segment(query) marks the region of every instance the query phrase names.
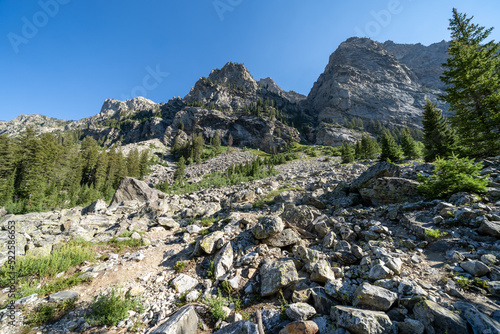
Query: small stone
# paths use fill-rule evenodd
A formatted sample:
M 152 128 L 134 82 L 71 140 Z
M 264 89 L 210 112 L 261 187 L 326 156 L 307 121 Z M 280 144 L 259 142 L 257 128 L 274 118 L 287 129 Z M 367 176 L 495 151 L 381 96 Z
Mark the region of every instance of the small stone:
M 175 278 L 171 281 L 172 286 L 176 289 L 177 292 L 182 294 L 183 293 L 192 289 L 198 284 L 198 280 L 189 276 L 184 274 L 181 274 Z
M 368 275 L 370 279 L 374 281 L 382 279 L 391 278 L 394 274 L 392 270 L 391 270 L 385 266 L 380 264 L 377 264 L 371 268 Z
M 286 310 L 286 313 L 288 317 L 294 320 L 299 321 L 307 320 L 309 319 L 316 314 L 316 310 L 310 304 L 300 302 L 298 303 L 289 304 Z

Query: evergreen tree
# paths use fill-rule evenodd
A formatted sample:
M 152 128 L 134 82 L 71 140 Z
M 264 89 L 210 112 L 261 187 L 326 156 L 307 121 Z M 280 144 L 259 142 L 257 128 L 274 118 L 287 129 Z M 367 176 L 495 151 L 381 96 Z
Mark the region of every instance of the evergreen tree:
M 361 143 L 360 141 L 361 145 L 362 158 L 367 159 L 374 159 L 376 156 L 378 150 L 378 146 L 375 140 L 366 135 L 363 134 L 362 136 Z
M 197 163 L 201 163 L 202 159 L 202 156 L 204 148 L 204 141 L 203 136 L 200 132 L 199 134 L 195 134 L 193 135 L 192 146 L 192 157 L 193 161 Z
M 396 162 L 400 160 L 401 158 L 401 150 L 399 146 L 396 142 L 394 138 L 390 133 L 391 132 L 386 131 L 383 135 L 382 137 L 381 144 L 381 148 L 382 152 L 380 158 L 381 161 L 387 161 Z
M 425 149 L 424 157 L 427 162 L 435 160 L 438 156 L 443 158 L 449 156 L 451 156 L 456 149 L 456 137 L 454 132 L 442 114 L 441 110 L 437 109 L 436 104 L 427 99 L 424 108 L 422 124 L 424 129 L 424 134 L 423 141 Z
M 448 50 L 449 57 L 444 65 L 445 70 L 441 79 L 446 85 L 446 94 L 441 98 L 450 105 L 450 109 L 455 113 L 451 119 L 460 137 L 462 146 L 466 148 L 468 154 L 478 156 L 496 155 L 500 150 L 500 45 L 492 41 L 486 42 L 493 28 L 487 29 L 471 22 L 473 18 L 460 13 L 453 8 L 453 16 L 450 20 L 451 40 Z
M 402 134 L 401 144 L 402 148 L 404 154 L 407 159 L 414 159 L 419 156 L 418 155 L 417 144 L 413 138 L 408 127 L 405 127 Z
M 149 172 L 150 158 L 150 154 L 149 150 L 143 150 L 140 155 L 139 164 L 139 175 L 142 180 Z
M 12 141 L 7 135 L 3 134 L 4 135 L 0 135 L 0 206 L 4 206 L 6 202 L 10 202 L 12 199 L 14 184 L 13 186 L 14 177 L 13 177 L 15 168 L 14 149 Z
M 185 170 L 186 166 L 184 157 L 181 156 L 177 164 L 177 167 L 174 173 L 174 181 L 177 182 L 181 182 L 185 175 Z
M 219 130 L 218 132 L 217 130 L 214 136 L 212 144 L 213 144 L 213 147 L 216 153 L 219 153 L 221 149 L 221 139 L 219 134 Z
M 361 141 L 357 141 L 355 145 L 354 144 L 355 159 L 361 159 L 365 158 L 365 156 L 362 149 L 362 145 Z
M 127 157 L 127 175 L 131 177 L 137 178 L 140 174 L 139 159 L 139 153 L 137 148 L 133 148 L 129 153 Z
M 228 137 L 228 146 L 231 147 L 232 147 L 233 143 L 233 137 L 231 133 L 230 133 Z
M 351 163 L 355 161 L 355 154 L 354 150 L 351 145 L 347 144 L 344 144 L 341 149 L 342 164 L 343 163 Z

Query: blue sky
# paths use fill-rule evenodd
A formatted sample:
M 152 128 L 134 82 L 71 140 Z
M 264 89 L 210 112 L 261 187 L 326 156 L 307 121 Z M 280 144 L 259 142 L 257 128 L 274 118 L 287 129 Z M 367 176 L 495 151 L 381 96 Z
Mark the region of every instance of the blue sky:
M 378 41 L 392 40 L 399 43 L 421 43 L 426 45 L 449 38 L 448 23 L 453 7 L 475 17 L 475 22 L 488 27 L 495 26 L 500 16 L 500 3 L 496 0 L 445 0 L 441 1 L 413 0 L 353 1 L 321 0 L 196 0 L 173 1 L 165 0 L 0 0 L 0 120 L 10 120 L 21 114 L 40 114 L 63 119 L 78 119 L 98 113 L 105 99 L 112 98 L 123 100 L 140 94 L 156 102 L 166 102 L 174 96 L 185 96 L 200 77 L 207 76 L 213 68 L 220 68 L 228 61 L 243 62 L 255 79 L 271 76 L 284 90 L 293 90 L 306 95 L 327 64 L 330 55 L 342 41 L 353 36 L 366 36 Z M 500 26 L 491 37 L 500 41 Z

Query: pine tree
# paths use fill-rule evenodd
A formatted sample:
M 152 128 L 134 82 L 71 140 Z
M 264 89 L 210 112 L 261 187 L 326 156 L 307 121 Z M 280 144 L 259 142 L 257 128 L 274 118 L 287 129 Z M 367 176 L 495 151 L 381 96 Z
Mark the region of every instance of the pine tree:
M 13 185 L 15 165 L 14 156 L 14 146 L 11 139 L 7 135 L 3 134 L 4 135 L 0 135 L 0 206 L 4 205 L 12 200 L 13 191 L 14 185 Z
M 368 136 L 363 134 L 361 140 L 361 146 L 362 158 L 367 159 L 373 159 L 377 156 L 376 155 L 378 149 L 376 141 Z
M 473 18 L 460 13 L 453 8 L 453 16 L 450 20 L 451 40 L 448 50 L 449 57 L 444 65 L 445 70 L 441 79 L 446 85 L 446 94 L 441 98 L 450 105 L 450 110 L 455 113 L 451 119 L 452 123 L 456 128 L 462 144 L 467 150 L 468 155 L 481 156 L 497 155 L 500 150 L 500 44 L 493 41 L 486 42 L 491 33 L 493 28 L 487 29 L 471 22 Z
M 177 182 L 181 182 L 185 175 L 185 170 L 186 166 L 184 157 L 181 156 L 177 164 L 177 167 L 174 173 L 174 181 Z
M 139 153 L 137 148 L 133 148 L 129 153 L 127 157 L 127 175 L 135 178 L 139 177 L 140 172 L 139 163 Z
M 147 175 L 149 171 L 150 159 L 150 154 L 149 150 L 143 150 L 140 155 L 139 162 L 139 175 L 140 179 L 142 179 Z
M 216 131 L 216 132 L 213 139 L 213 147 L 216 153 L 220 153 L 221 147 L 221 139 L 219 133 L 219 131 Z
M 343 163 L 351 163 L 355 161 L 355 154 L 354 150 L 351 145 L 347 144 L 344 144 L 341 149 L 342 164 Z
M 405 127 L 402 134 L 401 143 L 402 149 L 404 154 L 407 159 L 414 159 L 418 157 L 417 144 L 413 138 L 408 127 Z
M 203 136 L 200 132 L 199 134 L 195 134 L 193 135 L 192 146 L 192 155 L 193 161 L 197 163 L 201 163 L 204 147 L 204 141 Z
M 401 158 L 401 150 L 399 146 L 396 142 L 394 138 L 390 133 L 391 132 L 386 131 L 382 137 L 381 144 L 381 148 L 382 152 L 380 158 L 381 162 L 382 161 L 398 162 Z
M 449 124 L 442 114 L 441 110 L 437 109 L 436 104 L 427 99 L 424 108 L 422 124 L 423 124 L 424 132 L 423 141 L 425 149 L 424 157 L 426 162 L 434 161 L 438 156 L 444 158 L 453 154 L 456 149 L 456 136 Z

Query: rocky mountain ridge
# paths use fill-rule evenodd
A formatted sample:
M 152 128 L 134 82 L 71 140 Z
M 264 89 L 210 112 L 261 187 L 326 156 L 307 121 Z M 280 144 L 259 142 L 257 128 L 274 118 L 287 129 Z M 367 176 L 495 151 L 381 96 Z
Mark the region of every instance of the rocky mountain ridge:
M 125 101 L 106 99 L 99 114 L 76 121 L 66 121 L 51 119 L 39 115 L 23 116 L 8 122 L 0 122 L 0 134 L 18 135 L 26 125 L 33 125 L 37 131 L 48 132 L 78 130 L 82 136 L 89 135 L 102 140 L 104 145 L 122 144 L 153 139 L 159 139 L 169 146 L 177 134 L 180 121 L 197 124 L 188 131 L 201 131 L 208 139 L 217 131 L 223 131 L 226 138 L 230 132 L 237 142 L 268 150 L 274 147 L 280 149 L 288 141 L 308 139 L 311 143 L 336 145 L 344 141 L 353 142 L 360 134 L 343 127 L 344 121 L 359 118 L 367 124 L 372 121 L 391 126 L 421 127 L 422 108 L 426 97 L 436 101 L 437 96 L 441 94 L 443 86 L 439 79 L 442 72 L 441 64 L 446 60 L 447 43 L 443 41 L 429 46 L 398 44 L 389 41 L 382 44 L 365 38 L 349 38 L 330 56 L 329 63 L 314 85 L 307 97 L 292 91 L 286 93 L 270 78 L 255 80 L 243 64 L 228 63 L 220 69 L 212 70 L 208 77 L 200 78 L 184 98 L 175 98 L 165 103 L 158 103 L 139 97 Z M 297 126 L 303 132 L 298 134 L 285 124 Z M 265 134 L 254 127 L 266 127 Z

